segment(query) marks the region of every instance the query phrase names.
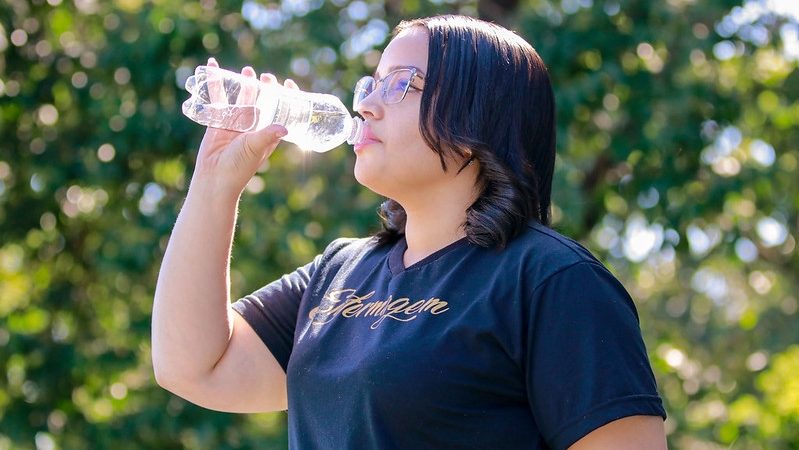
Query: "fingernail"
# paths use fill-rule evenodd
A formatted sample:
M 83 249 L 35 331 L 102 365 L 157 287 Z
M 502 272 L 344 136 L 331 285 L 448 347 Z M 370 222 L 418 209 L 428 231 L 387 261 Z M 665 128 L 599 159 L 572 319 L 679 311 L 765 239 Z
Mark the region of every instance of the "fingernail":
M 208 62 L 211 63 L 217 63 L 216 59 L 212 57 L 209 57 Z
M 289 132 L 285 129 L 280 129 L 276 131 L 275 134 L 278 138 L 281 138 L 287 135 L 288 133 Z

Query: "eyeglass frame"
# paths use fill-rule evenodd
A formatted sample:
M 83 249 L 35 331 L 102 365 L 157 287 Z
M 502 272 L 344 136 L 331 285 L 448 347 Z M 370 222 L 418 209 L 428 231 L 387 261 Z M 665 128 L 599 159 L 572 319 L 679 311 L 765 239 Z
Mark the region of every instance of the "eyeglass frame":
M 382 83 L 380 90 L 381 101 L 386 105 L 393 104 L 398 104 L 404 100 L 411 87 L 420 93 L 424 88 L 424 78 L 416 67 L 400 67 L 389 72 L 384 76 L 378 80 L 371 76 L 365 76 L 358 80 L 354 89 L 353 106 L 353 110 L 357 111 L 359 104 L 376 90 L 378 85 Z M 402 71 L 410 71 L 411 75 L 401 97 L 396 101 L 388 102 L 386 99 L 387 93 L 385 81 L 394 74 Z M 359 89 L 363 82 L 370 79 L 374 82 L 374 86 L 371 92 L 362 98 L 360 102 L 356 103 L 358 96 L 358 91 L 364 88 Z

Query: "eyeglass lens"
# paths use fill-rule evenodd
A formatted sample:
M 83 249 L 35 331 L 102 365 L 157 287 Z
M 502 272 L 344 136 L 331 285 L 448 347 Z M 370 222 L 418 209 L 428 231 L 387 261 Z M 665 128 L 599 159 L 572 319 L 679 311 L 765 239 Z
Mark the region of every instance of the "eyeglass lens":
M 353 109 L 357 109 L 360 102 L 373 92 L 377 84 L 383 84 L 381 91 L 381 98 L 385 104 L 393 104 L 401 102 L 404 98 L 408 90 L 413 73 L 410 69 L 400 69 L 387 74 L 387 76 L 379 81 L 375 81 L 373 77 L 368 76 L 363 78 L 356 84 L 355 93 L 353 101 Z

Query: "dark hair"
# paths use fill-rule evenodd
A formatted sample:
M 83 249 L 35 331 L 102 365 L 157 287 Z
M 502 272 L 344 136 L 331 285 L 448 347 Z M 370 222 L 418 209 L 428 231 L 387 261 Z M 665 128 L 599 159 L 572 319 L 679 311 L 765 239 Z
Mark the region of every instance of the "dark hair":
M 548 226 L 550 221 L 550 199 L 555 157 L 555 103 L 547 68 L 532 46 L 514 33 L 497 25 L 466 16 L 444 15 L 401 22 L 394 30 L 394 36 L 412 27 L 423 27 L 429 35 L 428 66 L 422 95 L 419 124 L 421 135 L 429 147 L 439 154 L 442 167 L 447 170 L 445 155 L 471 156 L 479 162 L 478 188 L 480 197 L 468 208 L 464 226 L 469 242 L 486 247 L 502 247 L 524 230 L 530 220 L 534 220 Z M 405 232 L 406 213 L 398 202 L 389 199 L 381 205 L 380 214 L 384 229 L 376 234 L 381 242 L 392 242 Z

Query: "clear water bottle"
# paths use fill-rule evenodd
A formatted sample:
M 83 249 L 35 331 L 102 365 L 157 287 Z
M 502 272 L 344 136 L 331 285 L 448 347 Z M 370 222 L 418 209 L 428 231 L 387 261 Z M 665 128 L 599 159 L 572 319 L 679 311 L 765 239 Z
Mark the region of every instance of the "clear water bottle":
M 206 126 L 242 132 L 255 131 L 276 123 L 285 127 L 289 133 L 281 139 L 294 143 L 304 150 L 326 152 L 344 143 L 355 144 L 361 139 L 363 124 L 361 118 L 353 117 L 338 98 L 329 94 L 310 93 L 288 88 L 277 84 L 266 84 L 257 79 L 219 68 L 200 65 L 186 81 L 185 88 L 192 96 L 182 104 L 183 113 L 192 120 Z

